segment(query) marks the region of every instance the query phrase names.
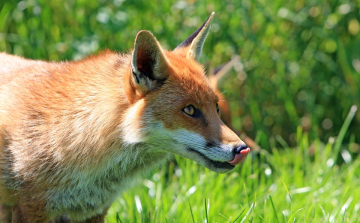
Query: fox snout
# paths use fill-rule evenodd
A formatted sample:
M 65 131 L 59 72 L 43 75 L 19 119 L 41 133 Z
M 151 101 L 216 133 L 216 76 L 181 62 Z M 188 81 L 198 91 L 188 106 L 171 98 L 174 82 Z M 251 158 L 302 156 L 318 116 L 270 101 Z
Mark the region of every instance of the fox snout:
M 191 139 L 191 143 L 183 141 L 181 141 L 185 138 L 193 138 L 188 132 L 187 137 L 180 137 L 183 139 L 178 141 L 182 144 L 186 144 L 186 151 L 182 150 L 184 152 L 177 153 L 180 151 L 174 152 L 196 161 L 200 164 L 211 170 L 219 173 L 223 173 L 227 172 L 231 170 L 237 165 L 241 164 L 245 159 L 250 152 L 250 148 L 244 143 L 240 139 L 236 142 L 231 143 L 219 142 L 220 143 L 213 142 L 209 142 L 205 143 L 204 139 L 200 136 L 195 137 L 196 141 Z M 177 133 L 182 134 L 182 131 Z
M 236 145 L 233 150 L 234 155 L 234 159 L 233 159 L 227 162 L 230 163 L 232 165 L 237 165 L 243 162 L 245 159 L 247 155 L 250 151 L 250 148 L 245 144 L 238 144 L 240 145 Z
M 194 149 L 190 149 L 191 152 L 198 155 L 192 158 L 209 169 L 219 173 L 224 173 L 229 171 L 233 169 L 237 165 L 242 163 L 245 159 L 250 151 L 250 148 L 245 144 L 237 144 L 231 148 L 233 149 L 228 150 L 226 145 L 222 145 L 215 147 L 205 148 L 209 151 L 204 152 L 204 151 Z M 225 158 L 229 156 L 231 158 Z

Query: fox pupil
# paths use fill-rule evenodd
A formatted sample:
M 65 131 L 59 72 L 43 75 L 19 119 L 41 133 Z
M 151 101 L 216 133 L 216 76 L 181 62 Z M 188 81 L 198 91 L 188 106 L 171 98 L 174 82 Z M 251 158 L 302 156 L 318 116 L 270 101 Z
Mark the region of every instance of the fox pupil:
M 183 110 L 183 112 L 187 114 L 188 115 L 193 116 L 195 113 L 195 109 L 193 105 L 190 105 L 186 106 Z

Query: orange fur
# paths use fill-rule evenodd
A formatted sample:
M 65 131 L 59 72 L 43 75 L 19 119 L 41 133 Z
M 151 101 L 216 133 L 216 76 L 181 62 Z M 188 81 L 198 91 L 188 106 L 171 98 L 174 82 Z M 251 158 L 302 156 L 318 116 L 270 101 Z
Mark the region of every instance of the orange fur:
M 47 222 L 60 217 L 78 222 L 103 222 L 107 209 L 118 195 L 130 185 L 135 176 L 167 161 L 174 154 L 189 158 L 217 172 L 225 172 L 232 169 L 245 158 L 248 150 L 242 141 L 219 118 L 215 108 L 218 99 L 203 71 L 202 67 L 196 62 L 207 33 L 212 14 L 203 26 L 173 51 L 164 51 L 151 33 L 144 31 L 138 33 L 132 53 L 124 55 L 106 51 L 77 62 L 65 62 L 55 63 L 29 60 L 19 57 L 0 53 L 0 195 L 1 211 L 5 211 L 12 207 L 12 222 Z M 190 105 L 197 112 L 192 115 L 185 112 Z M 3 222 L 9 220 L 8 213 L 2 213 Z

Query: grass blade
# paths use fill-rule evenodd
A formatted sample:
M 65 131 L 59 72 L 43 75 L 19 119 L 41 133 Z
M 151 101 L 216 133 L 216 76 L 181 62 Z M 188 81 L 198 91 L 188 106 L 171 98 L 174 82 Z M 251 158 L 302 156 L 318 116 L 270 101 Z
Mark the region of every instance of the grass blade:
M 343 216 L 342 223 L 346 222 L 345 221 L 346 211 L 348 209 L 345 209 Z
M 353 105 L 350 110 L 341 128 L 338 136 L 335 143 L 334 148 L 334 164 L 336 164 L 340 151 L 341 145 L 348 128 L 351 122 L 355 115 L 357 110 L 357 106 L 355 105 Z
M 245 211 L 245 207 L 241 212 L 235 219 L 232 223 L 235 223 L 243 213 Z
M 188 205 L 189 203 L 190 212 L 192 217 L 193 223 L 195 223 L 195 222 L 192 210 L 190 203 L 189 201 Z
M 156 206 L 155 209 L 154 218 L 153 222 L 156 222 L 157 212 L 158 208 Z M 149 219 L 150 219 L 150 218 L 149 217 Z
M 306 208 L 301 208 L 299 209 L 292 214 L 289 218 L 288 222 L 290 222 L 291 218 L 293 218 L 294 217 L 294 218 L 293 222 L 295 222 L 296 219 L 297 218 L 293 216 L 298 212 L 305 209 Z
M 271 195 L 269 195 L 269 196 L 272 206 L 277 222 L 279 223 L 279 221 L 276 211 L 273 201 Z
M 205 219 L 207 223 L 209 222 L 208 217 L 208 215 L 207 210 L 208 212 L 207 208 L 207 204 L 206 199 L 204 199 L 205 209 Z
M 122 222 L 119 216 L 119 212 L 116 212 L 116 222 L 118 223 L 122 223 Z
M 251 212 L 254 206 L 254 202 L 250 207 L 248 211 L 240 223 L 243 223 L 246 219 L 247 217 Z

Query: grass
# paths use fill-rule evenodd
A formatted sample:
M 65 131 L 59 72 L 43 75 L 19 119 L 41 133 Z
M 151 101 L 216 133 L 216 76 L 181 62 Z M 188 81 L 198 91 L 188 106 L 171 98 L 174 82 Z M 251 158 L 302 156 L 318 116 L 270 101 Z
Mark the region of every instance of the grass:
M 280 148 L 274 148 L 269 152 L 262 150 L 257 154 L 248 157 L 244 163 L 234 171 L 226 174 L 217 174 L 197 165 L 192 161 L 177 157 L 167 165 L 160 168 L 145 178 L 139 180 L 138 185 L 127 191 L 113 204 L 106 219 L 108 223 L 119 222 L 289 222 L 359 222 L 360 192 L 358 188 L 360 181 L 360 159 L 345 157 L 346 151 L 350 151 L 351 143 L 347 146 L 341 144 L 343 135 L 356 111 L 355 106 L 350 111 L 337 139 L 324 144 L 317 140 L 310 143 L 308 134 L 299 127 L 297 131 L 297 148 L 284 147 Z M 340 155 L 336 162 L 335 153 L 338 149 Z

